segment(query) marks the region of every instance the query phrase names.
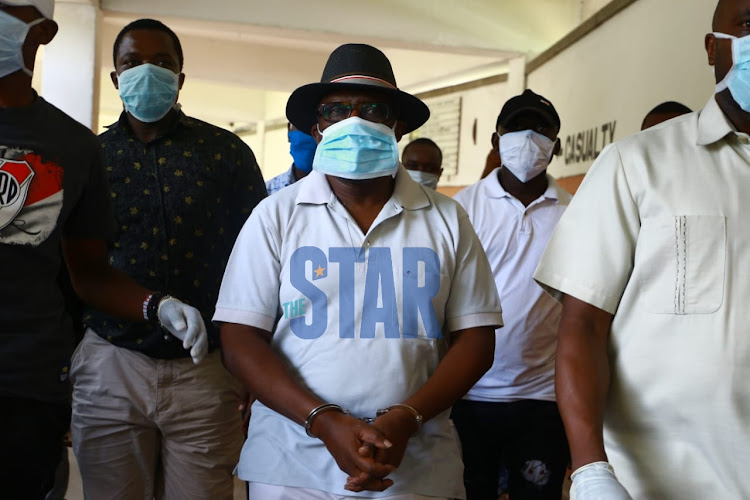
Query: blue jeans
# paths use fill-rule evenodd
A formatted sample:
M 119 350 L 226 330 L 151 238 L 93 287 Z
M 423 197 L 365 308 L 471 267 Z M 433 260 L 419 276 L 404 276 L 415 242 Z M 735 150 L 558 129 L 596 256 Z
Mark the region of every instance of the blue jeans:
M 499 470 L 502 463 L 508 470 L 508 487 L 512 500 L 532 499 L 537 500 L 551 499 L 560 500 L 564 477 L 569 461 L 569 449 L 561 418 L 555 402 L 531 400 L 501 403 L 460 400 L 453 408 L 452 417 L 462 443 L 464 466 L 464 481 L 467 492 L 467 500 L 496 500 L 498 495 Z

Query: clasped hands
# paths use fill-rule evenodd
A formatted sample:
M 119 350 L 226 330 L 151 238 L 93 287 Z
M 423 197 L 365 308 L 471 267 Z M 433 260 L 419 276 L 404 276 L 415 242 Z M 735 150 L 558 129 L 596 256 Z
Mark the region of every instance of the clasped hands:
M 313 433 L 322 440 L 342 471 L 348 474 L 345 489 L 355 492 L 366 491 L 382 491 L 393 485 L 393 480 L 387 478 L 400 464 L 410 437 L 417 429 L 417 424 L 411 414 L 402 410 L 393 410 L 379 416 L 370 424 L 352 416 L 337 412 L 325 412 L 315 419 Z

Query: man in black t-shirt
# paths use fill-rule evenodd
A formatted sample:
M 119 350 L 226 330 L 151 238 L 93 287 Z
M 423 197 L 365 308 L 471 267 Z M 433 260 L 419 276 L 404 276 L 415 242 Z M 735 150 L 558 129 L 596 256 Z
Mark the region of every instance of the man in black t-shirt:
M 51 42 L 58 29 L 52 18 L 55 0 L 0 0 L 0 92 L 0 260 L 2 267 L 0 286 L 0 439 L 5 464 L 0 469 L 0 488 L 3 498 L 42 499 L 54 480 L 55 468 L 61 456 L 62 435 L 68 430 L 70 415 L 69 361 L 73 344 L 71 321 L 64 311 L 64 301 L 57 280 L 61 264 L 61 245 L 73 285 L 82 299 L 119 317 L 143 321 L 144 307 L 190 347 L 205 335 L 205 327 L 198 312 L 175 300 L 159 311 L 156 304 L 143 303 L 152 292 L 107 265 L 107 242 L 112 236 L 112 215 L 99 145 L 93 133 L 38 96 L 30 85 L 35 56 L 39 46 Z M 198 350 L 205 350 L 205 345 L 198 344 Z

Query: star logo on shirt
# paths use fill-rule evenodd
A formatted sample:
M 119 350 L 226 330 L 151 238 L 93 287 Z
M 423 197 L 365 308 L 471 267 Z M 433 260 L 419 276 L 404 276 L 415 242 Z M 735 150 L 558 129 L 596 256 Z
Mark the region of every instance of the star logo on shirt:
M 326 277 L 325 268 L 319 265 L 317 269 L 314 270 L 315 275 L 314 273 L 313 279 L 315 280 L 320 278 L 324 278 Z

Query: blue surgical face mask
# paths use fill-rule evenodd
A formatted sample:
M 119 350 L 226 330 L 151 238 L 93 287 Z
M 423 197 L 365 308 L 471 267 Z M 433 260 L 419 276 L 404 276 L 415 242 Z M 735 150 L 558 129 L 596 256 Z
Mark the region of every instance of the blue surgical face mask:
M 118 75 L 118 83 L 119 93 L 126 110 L 134 117 L 142 122 L 149 123 L 157 122 L 165 116 L 175 104 L 179 88 L 179 75 L 168 69 L 151 64 L 142 64 L 126 70 Z
M 716 84 L 716 94 L 728 88 L 735 102 L 746 112 L 750 112 L 750 36 L 740 37 L 740 38 L 727 34 L 714 32 L 713 35 L 717 38 L 730 39 L 732 49 L 733 65 L 722 80 L 722 81 Z
M 19 70 L 21 70 L 29 76 L 32 76 L 32 71 L 25 67 L 22 48 L 31 27 L 44 21 L 43 17 L 35 20 L 28 24 L 5 12 L 0 9 L 0 78 L 4 77 Z
M 411 178 L 419 184 L 432 189 L 436 189 L 439 179 L 439 175 L 431 172 L 427 172 L 418 170 L 414 170 L 406 169 Z
M 499 137 L 499 152 L 503 167 L 508 169 L 516 178 L 525 183 L 543 172 L 548 166 L 551 161 L 556 142 L 533 130 L 521 130 L 523 131 L 505 133 Z
M 317 144 L 313 137 L 298 130 L 289 130 L 288 135 L 290 146 L 290 153 L 293 158 L 295 167 L 301 171 L 307 173 L 311 172 Z
M 317 171 L 340 178 L 359 180 L 395 175 L 399 166 L 399 157 L 397 143 L 393 130 L 385 125 L 368 121 L 354 116 L 331 125 L 321 132 L 323 138 L 317 147 L 312 167 Z

